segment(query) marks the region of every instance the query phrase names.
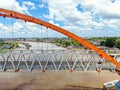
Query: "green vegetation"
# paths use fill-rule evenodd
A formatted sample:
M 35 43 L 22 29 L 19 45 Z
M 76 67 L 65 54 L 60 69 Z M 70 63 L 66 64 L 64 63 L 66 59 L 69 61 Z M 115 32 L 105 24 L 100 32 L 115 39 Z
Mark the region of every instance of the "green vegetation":
M 120 49 L 120 37 L 102 37 L 98 38 L 87 38 L 85 39 L 92 43 L 93 42 L 100 43 L 98 45 L 102 46 L 111 47 L 116 47 Z M 66 47 L 71 46 L 75 47 L 79 47 L 82 45 L 78 43 L 78 42 L 68 38 L 60 38 L 55 40 L 55 44 L 59 46 Z
M 19 47 L 18 42 L 6 42 L 1 40 L 0 43 L 0 49 L 2 53 L 5 53 L 10 49 L 18 48 Z
M 108 38 L 104 39 L 106 40 L 101 41 L 100 45 L 103 46 L 112 47 L 116 47 L 120 49 L 120 38 L 116 37 L 118 38 L 112 37 Z
M 100 46 L 105 46 L 105 41 L 101 41 L 100 44 Z
M 114 38 L 110 37 L 112 38 L 107 38 L 105 41 L 105 46 L 110 47 L 114 47 L 116 44 L 116 38 Z
M 6 44 L 11 46 L 10 47 L 11 49 L 18 48 L 19 47 L 18 42 L 11 42 Z
M 0 46 L 4 46 L 5 42 L 4 44 L 4 41 L 1 40 L 0 42 Z
M 120 49 L 120 39 L 119 39 L 117 40 L 116 41 L 116 47 Z
M 55 42 L 56 45 L 64 47 L 72 46 L 76 47 L 80 47 L 81 45 L 81 44 L 74 40 L 69 39 L 65 38 L 60 38 L 62 39 L 57 39 Z

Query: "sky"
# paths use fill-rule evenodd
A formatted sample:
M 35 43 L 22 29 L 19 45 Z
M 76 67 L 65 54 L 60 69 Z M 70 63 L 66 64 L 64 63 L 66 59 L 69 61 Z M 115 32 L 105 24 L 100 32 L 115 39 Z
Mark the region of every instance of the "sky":
M 81 37 L 111 37 L 120 36 L 120 0 L 1 0 L 0 3 L 0 8 L 2 8 L 15 11 L 18 12 L 35 17 L 37 18 L 53 24 L 63 28 Z M 46 29 L 45 27 L 32 23 L 26 22 L 19 20 L 8 18 L 6 18 L 0 17 L 0 38 L 6 38 L 33 37 L 61 37 L 65 36 L 61 34 L 50 29 Z

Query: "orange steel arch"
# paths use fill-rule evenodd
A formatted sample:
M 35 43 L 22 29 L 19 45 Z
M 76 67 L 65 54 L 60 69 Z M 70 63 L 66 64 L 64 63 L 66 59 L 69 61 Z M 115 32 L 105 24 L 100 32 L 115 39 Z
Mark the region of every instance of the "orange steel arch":
M 36 24 L 44 26 L 44 27 L 52 29 L 69 37 L 75 40 L 88 48 L 95 51 L 101 56 L 105 58 L 111 62 L 119 68 L 120 68 L 120 63 L 119 63 L 114 59 L 103 51 L 95 46 L 95 45 L 92 44 L 86 40 L 68 31 L 64 29 L 49 23 L 39 19 L 26 15 L 13 11 L 4 9 L 2 8 L 0 8 L 0 16 L 14 18 L 18 19 L 23 20 L 26 22 L 26 21 L 29 22 L 36 23 Z

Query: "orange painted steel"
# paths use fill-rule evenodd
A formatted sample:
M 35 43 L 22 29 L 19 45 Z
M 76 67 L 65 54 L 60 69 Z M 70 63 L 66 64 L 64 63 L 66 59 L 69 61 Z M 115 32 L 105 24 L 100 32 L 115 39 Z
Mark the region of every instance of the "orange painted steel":
M 98 48 L 97 47 L 86 40 L 68 31 L 64 29 L 54 25 L 47 22 L 33 17 L 19 13 L 14 11 L 8 10 L 1 8 L 0 9 L 0 16 L 13 18 L 23 20 L 26 22 L 26 21 L 29 22 L 30 22 L 43 26 L 47 28 L 49 28 L 65 35 L 75 40 L 88 48 L 97 52 L 100 56 L 105 58 L 111 62 L 119 68 L 120 68 L 120 63 L 119 63 L 114 59 L 106 53 L 100 49 Z

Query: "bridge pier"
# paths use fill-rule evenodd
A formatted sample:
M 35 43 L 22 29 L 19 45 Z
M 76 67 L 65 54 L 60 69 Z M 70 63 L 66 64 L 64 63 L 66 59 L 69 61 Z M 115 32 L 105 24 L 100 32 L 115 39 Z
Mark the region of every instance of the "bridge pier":
M 19 72 L 19 69 L 15 69 L 14 72 Z

